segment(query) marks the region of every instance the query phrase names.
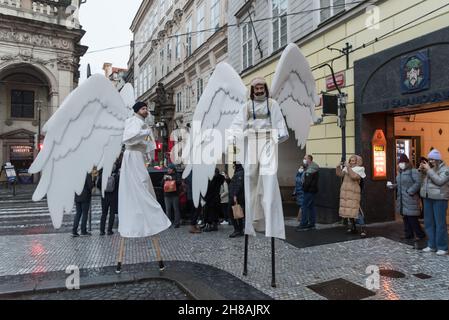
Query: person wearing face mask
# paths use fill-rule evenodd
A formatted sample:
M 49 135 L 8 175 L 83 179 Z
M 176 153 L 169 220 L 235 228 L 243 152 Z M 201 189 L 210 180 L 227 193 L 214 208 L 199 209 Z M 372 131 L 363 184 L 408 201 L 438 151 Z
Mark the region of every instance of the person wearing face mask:
M 350 233 L 357 233 L 356 224 L 356 220 L 359 216 L 360 211 L 361 189 L 361 180 L 366 177 L 365 170 L 363 166 L 363 159 L 357 155 L 352 155 L 344 165 L 339 164 L 336 169 L 336 175 L 343 178 L 340 193 L 340 199 L 339 216 L 345 219 L 349 219 L 350 223 L 347 232 Z
M 448 251 L 448 238 L 446 218 L 446 214 L 448 206 L 449 192 L 449 169 L 442 159 L 441 153 L 434 148 L 428 155 L 429 162 L 421 162 L 420 170 L 423 175 L 423 180 L 420 192 L 421 196 L 424 200 L 424 220 L 425 228 L 428 238 L 428 246 L 422 251 L 427 252 L 436 252 L 440 256 L 447 255 Z
M 425 234 L 423 231 L 419 222 L 420 210 L 420 199 L 419 195 L 422 179 L 417 169 L 413 168 L 408 157 L 404 154 L 401 155 L 398 162 L 398 174 L 396 178 L 396 184 L 387 184 L 388 189 L 397 189 L 396 206 L 396 212 L 402 216 L 404 225 L 404 239 L 415 240 L 420 240 L 425 238 Z
M 303 163 L 305 170 L 302 176 L 302 185 L 304 193 L 303 197 L 302 214 L 300 223 L 298 227 L 296 227 L 296 231 L 304 231 L 311 230 L 315 228 L 316 217 L 316 213 L 314 203 L 315 196 L 318 192 L 319 172 L 319 166 L 313 160 L 313 155 L 306 155 L 303 160 Z
M 301 164 L 296 175 L 295 182 L 295 189 L 292 195 L 296 200 L 296 202 L 299 208 L 298 215 L 298 222 L 301 216 L 301 212 L 303 204 L 304 194 L 302 183 L 302 178 L 304 171 L 304 166 Z

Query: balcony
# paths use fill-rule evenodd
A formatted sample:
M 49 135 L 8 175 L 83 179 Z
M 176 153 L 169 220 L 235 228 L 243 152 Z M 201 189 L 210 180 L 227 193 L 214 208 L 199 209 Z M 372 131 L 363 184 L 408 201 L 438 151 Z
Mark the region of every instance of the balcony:
M 51 23 L 58 24 L 73 28 L 79 28 L 79 23 L 77 17 L 77 11 L 78 1 L 73 1 L 74 5 L 71 0 L 41 0 L 37 1 L 29 0 L 0 0 L 0 11 L 2 14 L 14 16 Z

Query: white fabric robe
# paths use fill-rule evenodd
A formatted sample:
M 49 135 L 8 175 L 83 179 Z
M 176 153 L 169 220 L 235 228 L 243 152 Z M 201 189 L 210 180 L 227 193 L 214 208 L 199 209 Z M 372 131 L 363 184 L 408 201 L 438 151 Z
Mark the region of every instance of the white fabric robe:
M 261 232 L 265 231 L 266 237 L 273 237 L 281 239 L 285 239 L 285 226 L 281 195 L 277 177 L 277 148 L 278 144 L 289 139 L 288 130 L 283 116 L 278 103 L 274 100 L 270 101 L 270 116 L 265 119 L 252 120 L 252 100 L 247 104 L 235 118 L 230 130 L 239 131 L 243 131 L 245 139 L 244 143 L 245 155 L 244 162 L 245 178 L 244 182 L 245 186 L 245 234 L 256 236 L 256 231 Z M 264 130 L 277 129 L 277 131 L 271 131 L 270 138 L 263 145 L 259 146 L 255 143 L 254 135 L 250 132 L 255 129 L 260 129 Z M 254 101 L 254 110 L 257 115 L 267 115 L 267 105 L 266 100 L 261 102 Z
M 151 180 L 145 165 L 145 161 L 146 153 L 152 149 L 151 141 L 147 142 L 152 136 L 152 132 L 145 123 L 143 118 L 136 114 L 131 118 L 126 120 L 123 138 L 123 142 L 127 148 L 124 152 L 119 182 L 119 196 L 118 203 L 119 225 L 118 229 L 121 236 L 127 238 L 148 237 L 159 233 L 169 228 L 171 224 L 157 200 Z

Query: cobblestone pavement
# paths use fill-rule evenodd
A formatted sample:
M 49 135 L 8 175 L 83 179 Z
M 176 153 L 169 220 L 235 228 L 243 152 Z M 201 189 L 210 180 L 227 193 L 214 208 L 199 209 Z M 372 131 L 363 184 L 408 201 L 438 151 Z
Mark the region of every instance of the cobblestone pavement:
M 232 226 L 220 225 L 220 231 L 195 235 L 190 234 L 187 226 L 177 229 L 171 228 L 160 235 L 163 260 L 197 262 L 223 270 L 227 272 L 275 299 L 326 299 L 306 286 L 340 278 L 345 279 L 361 286 L 365 286 L 368 276 L 367 267 L 374 265 L 382 269 L 392 269 L 405 273 L 405 278 L 393 279 L 382 277 L 380 281 L 380 287 L 371 299 L 449 299 L 449 256 L 440 257 L 433 254 L 425 254 L 408 245 L 389 240 L 381 237 L 357 240 L 299 249 L 283 241 L 276 240 L 276 272 L 277 288 L 271 288 L 271 251 L 270 240 L 260 235 L 255 238 L 250 238 L 249 253 L 248 277 L 242 276 L 242 267 L 244 242 L 242 238 L 229 239 L 228 235 L 232 232 Z M 0 237 L 0 276 L 65 270 L 67 266 L 72 265 L 87 269 L 115 265 L 119 241 L 119 235 L 102 237 L 96 231 L 92 237 L 73 238 L 68 234 L 49 234 L 22 236 L 13 235 Z M 126 241 L 125 264 L 133 264 L 157 260 L 150 239 L 134 239 Z M 420 273 L 431 275 L 430 279 L 422 280 L 413 275 Z
M 111 286 L 107 286 L 78 290 L 48 293 L 40 293 L 28 294 L 13 298 L 19 300 L 192 300 L 188 296 L 173 283 L 169 281 L 152 279 L 154 280 L 127 284 L 116 284 Z

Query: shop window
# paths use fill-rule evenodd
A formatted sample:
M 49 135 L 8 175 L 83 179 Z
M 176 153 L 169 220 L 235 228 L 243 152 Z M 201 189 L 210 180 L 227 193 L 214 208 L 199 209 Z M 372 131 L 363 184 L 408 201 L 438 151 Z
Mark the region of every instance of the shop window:
M 34 91 L 11 90 L 11 118 L 17 118 L 34 119 Z

